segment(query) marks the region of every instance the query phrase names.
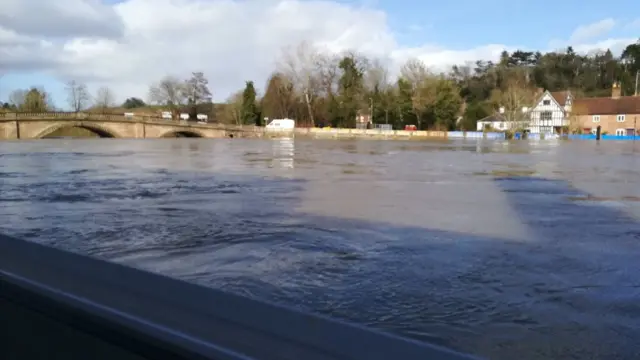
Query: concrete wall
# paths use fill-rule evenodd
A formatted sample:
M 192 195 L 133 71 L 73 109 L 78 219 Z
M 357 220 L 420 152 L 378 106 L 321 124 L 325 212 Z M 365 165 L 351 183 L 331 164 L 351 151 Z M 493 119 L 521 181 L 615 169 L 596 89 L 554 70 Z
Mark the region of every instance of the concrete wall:
M 393 130 L 367 129 L 354 129 L 332 128 L 296 128 L 294 132 L 296 136 L 308 136 L 316 138 L 360 138 L 383 139 L 409 139 L 432 138 L 446 138 L 448 133 L 440 131 L 415 131 Z

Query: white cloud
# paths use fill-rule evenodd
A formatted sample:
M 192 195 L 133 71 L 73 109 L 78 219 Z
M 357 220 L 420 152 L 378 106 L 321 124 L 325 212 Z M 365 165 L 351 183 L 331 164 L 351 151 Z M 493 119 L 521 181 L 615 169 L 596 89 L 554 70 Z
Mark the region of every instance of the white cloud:
M 49 37 L 82 36 L 103 36 L 116 37 L 121 35 L 125 26 L 112 7 L 103 4 L 98 0 L 57 0 L 53 1 L 41 0 L 3 0 L 1 5 L 0 22 L 5 29 L 13 30 L 25 35 Z
M 630 44 L 634 43 L 638 39 L 634 38 L 608 38 L 593 43 L 583 44 L 578 44 L 573 47 L 576 52 L 581 53 L 588 53 L 596 51 L 604 51 L 608 49 L 614 54 L 619 55 Z
M 549 42 L 549 50 L 563 51 L 570 45 L 576 53 L 587 54 L 609 50 L 613 53 L 619 55 L 629 44 L 633 43 L 638 39 L 632 38 L 613 38 L 615 37 L 602 38 L 606 35 L 615 27 L 616 23 L 614 19 L 608 18 L 594 23 L 577 27 L 572 33 L 568 40 L 562 40 L 554 39 Z
M 245 80 L 254 80 L 260 88 L 265 82 L 285 46 L 294 46 L 304 40 L 334 51 L 351 49 L 388 60 L 395 70 L 410 57 L 418 57 L 429 65 L 438 68 L 480 59 L 495 60 L 504 49 L 513 50 L 517 47 L 492 44 L 456 50 L 430 44 L 414 47 L 402 47 L 388 24 L 387 13 L 367 6 L 346 4 L 335 1 L 269 0 L 130 0 L 114 5 L 105 5 L 96 0 L 4 0 L 0 24 L 0 72 L 25 71 L 43 71 L 52 73 L 63 81 L 73 78 L 94 86 L 110 85 L 121 98 L 132 96 L 146 96 L 149 84 L 168 74 L 186 76 L 192 71 L 203 71 L 208 78 L 216 100 L 220 100 L 243 86 Z M 618 44 L 626 40 L 611 39 L 592 45 L 573 45 L 577 50 Z M 591 32 L 580 28 L 573 33 L 584 38 Z
M 586 41 L 598 38 L 609 33 L 613 29 L 616 24 L 615 20 L 611 18 L 607 18 L 597 22 L 586 25 L 580 26 L 574 30 L 570 37 L 569 41 L 573 43 Z

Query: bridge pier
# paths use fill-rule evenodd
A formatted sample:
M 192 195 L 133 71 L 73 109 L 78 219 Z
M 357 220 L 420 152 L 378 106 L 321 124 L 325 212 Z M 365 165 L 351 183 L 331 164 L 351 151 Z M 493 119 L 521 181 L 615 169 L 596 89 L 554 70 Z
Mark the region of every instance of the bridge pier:
M 15 140 L 20 138 L 19 127 L 17 121 L 5 121 L 0 123 L 0 140 Z

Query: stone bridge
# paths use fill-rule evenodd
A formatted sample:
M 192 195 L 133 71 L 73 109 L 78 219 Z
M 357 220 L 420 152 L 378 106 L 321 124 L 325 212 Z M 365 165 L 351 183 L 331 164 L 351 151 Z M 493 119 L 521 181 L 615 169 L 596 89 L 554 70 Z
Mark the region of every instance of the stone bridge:
M 0 113 L 0 139 L 39 139 L 47 136 L 61 129 L 74 127 L 88 130 L 101 137 L 112 138 L 158 138 L 182 136 L 187 137 L 217 138 L 232 137 L 262 137 L 265 129 L 253 126 L 232 126 L 217 124 L 202 124 L 182 121 L 166 120 L 155 117 L 114 115 L 79 113 L 68 113 L 56 112 L 54 113 Z

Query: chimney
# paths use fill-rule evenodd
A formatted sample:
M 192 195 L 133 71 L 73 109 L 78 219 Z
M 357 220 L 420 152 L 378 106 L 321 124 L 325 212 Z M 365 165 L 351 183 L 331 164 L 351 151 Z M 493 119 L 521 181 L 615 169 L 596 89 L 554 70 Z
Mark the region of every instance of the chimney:
M 621 90 L 619 82 L 614 82 L 612 88 L 612 96 L 610 96 L 614 99 L 617 99 L 621 97 Z

